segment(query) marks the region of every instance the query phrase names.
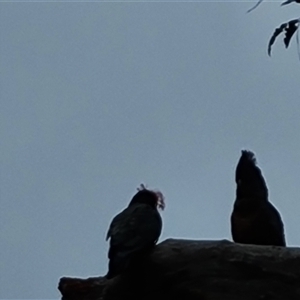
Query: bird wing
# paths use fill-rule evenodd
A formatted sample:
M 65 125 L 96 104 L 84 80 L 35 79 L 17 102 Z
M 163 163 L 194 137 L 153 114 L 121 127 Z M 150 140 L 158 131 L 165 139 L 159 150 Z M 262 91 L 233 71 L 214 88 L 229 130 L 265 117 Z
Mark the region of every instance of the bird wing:
M 107 234 L 107 239 L 110 239 L 111 252 L 119 251 L 134 252 L 141 250 L 146 247 L 155 244 L 157 241 L 161 232 L 162 226 L 162 220 L 157 210 L 152 208 L 148 205 L 142 204 L 138 204 L 133 206 L 129 206 L 115 217 L 112 221 Z
M 278 211 L 270 202 L 265 202 L 265 204 L 264 204 L 266 207 L 263 211 L 264 216 L 263 216 L 267 226 L 268 226 L 269 230 L 270 237 L 275 241 L 277 245 L 282 246 L 286 246 L 284 231 L 284 225 L 279 212 Z

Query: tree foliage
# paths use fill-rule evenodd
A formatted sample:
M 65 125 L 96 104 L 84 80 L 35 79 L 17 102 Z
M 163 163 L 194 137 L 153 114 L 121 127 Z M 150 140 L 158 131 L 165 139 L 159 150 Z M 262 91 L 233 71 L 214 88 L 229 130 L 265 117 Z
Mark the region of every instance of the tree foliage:
M 292 38 L 296 33 L 297 50 L 299 58 L 300 59 L 299 35 L 299 28 L 300 18 L 297 18 L 281 24 L 278 28 L 276 28 L 269 41 L 268 46 L 268 55 L 271 56 L 272 47 L 276 40 L 279 35 L 283 34 L 283 41 L 286 48 L 288 48 L 290 44 Z M 252 11 L 258 7 L 263 1 L 264 0 L 259 0 L 254 6 L 247 11 L 248 13 Z M 283 6 L 294 2 L 296 3 L 300 3 L 300 0 L 288 0 L 284 2 L 280 5 Z

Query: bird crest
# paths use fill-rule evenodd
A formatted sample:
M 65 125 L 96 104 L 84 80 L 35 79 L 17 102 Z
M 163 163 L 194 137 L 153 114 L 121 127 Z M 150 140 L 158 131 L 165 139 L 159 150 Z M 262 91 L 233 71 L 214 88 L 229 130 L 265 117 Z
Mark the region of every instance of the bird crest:
M 157 207 L 162 210 L 164 210 L 165 206 L 164 195 L 158 190 L 149 190 L 146 185 L 142 183 L 137 189 L 139 191 L 147 190 L 148 191 L 152 193 L 156 196 L 157 202 Z
M 257 163 L 256 158 L 254 153 L 248 150 L 243 150 L 241 151 L 242 153 L 242 158 L 244 158 L 249 161 L 251 161 L 255 166 Z

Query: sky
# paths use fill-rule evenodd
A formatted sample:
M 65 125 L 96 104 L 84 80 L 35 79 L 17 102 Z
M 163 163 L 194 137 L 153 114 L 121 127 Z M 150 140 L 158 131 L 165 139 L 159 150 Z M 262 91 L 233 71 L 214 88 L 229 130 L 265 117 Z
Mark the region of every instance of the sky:
M 64 276 L 79 277 L 101 276 L 106 274 L 108 244 L 104 238 L 113 217 L 125 208 L 141 183 L 162 191 L 165 196 L 166 208 L 162 213 L 164 225 L 160 241 L 170 238 L 209 240 L 231 239 L 229 219 L 235 197 L 234 171 L 242 149 L 254 151 L 267 182 L 272 203 L 278 208 L 284 221 L 288 246 L 299 246 L 299 212 L 300 144 L 298 132 L 300 128 L 299 80 L 300 66 L 294 40 L 286 51 L 281 39 L 274 45 L 272 58 L 267 56 L 267 43 L 274 29 L 287 20 L 299 17 L 300 10 L 293 4 L 281 8 L 279 2 L 264 2 L 250 14 L 245 13 L 255 2 L 238 1 L 198 2 L 19 2 L 0 2 L 0 145 L 1 149 L 0 190 L 1 201 L 0 220 L 0 299 L 59 299 L 60 295 L 57 289 L 59 278 Z

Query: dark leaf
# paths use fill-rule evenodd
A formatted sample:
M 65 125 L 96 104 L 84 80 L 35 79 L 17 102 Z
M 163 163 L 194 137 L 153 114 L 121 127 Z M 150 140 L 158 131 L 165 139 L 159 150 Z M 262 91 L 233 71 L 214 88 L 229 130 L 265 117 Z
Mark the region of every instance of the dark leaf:
M 272 36 L 269 41 L 268 48 L 268 55 L 271 56 L 272 45 L 273 45 L 277 37 L 283 32 L 285 32 L 284 43 L 286 48 L 288 48 L 290 41 L 295 32 L 297 31 L 300 19 L 295 19 L 285 23 L 281 24 L 279 28 L 276 28 Z
M 269 41 L 268 48 L 268 55 L 271 56 L 271 48 L 275 41 L 278 35 L 282 33 L 285 28 L 287 24 L 288 23 L 286 23 L 282 24 L 279 28 L 276 28 L 272 36 Z
M 284 2 L 280 5 L 283 6 L 289 4 L 293 2 L 299 3 L 299 0 L 288 0 Z
M 300 19 L 295 19 L 297 20 L 293 20 L 289 22 L 288 21 L 288 25 L 285 29 L 285 32 L 284 43 L 286 47 L 287 48 L 288 48 L 290 41 L 292 37 L 298 28 L 299 20 Z

